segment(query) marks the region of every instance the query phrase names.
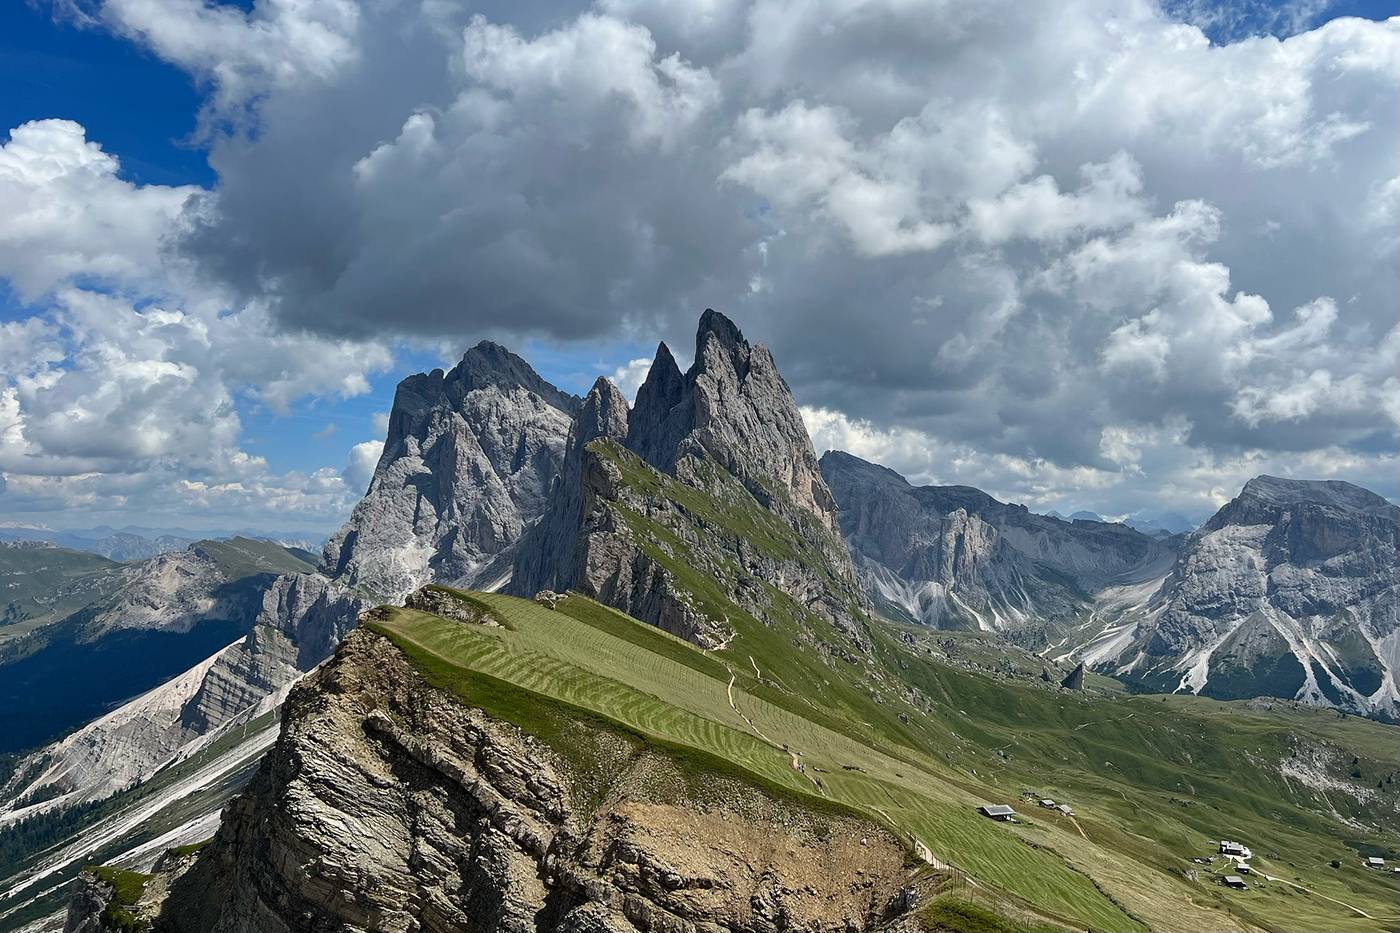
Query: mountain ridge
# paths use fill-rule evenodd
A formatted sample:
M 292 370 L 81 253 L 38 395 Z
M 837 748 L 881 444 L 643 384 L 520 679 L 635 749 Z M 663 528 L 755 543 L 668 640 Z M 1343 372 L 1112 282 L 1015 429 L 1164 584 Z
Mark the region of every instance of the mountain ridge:
M 505 592 L 531 597 L 541 590 L 575 590 L 707 647 L 722 644 L 734 634 L 725 612 L 702 612 L 694 586 L 684 582 L 688 569 L 675 563 L 683 549 L 697 565 L 715 568 L 722 594 L 761 618 L 765 611 L 753 594 L 763 581 L 778 581 L 785 594 L 857 637 L 860 598 L 848 552 L 835 527 L 835 503 L 823 478 L 796 404 L 765 347 L 750 345 L 736 326 L 720 313 L 707 309 L 697 327 L 695 363 L 682 375 L 664 342 L 632 408 L 606 379 L 598 379 L 573 421 L 562 476 L 553 484 L 544 520 L 525 536 Z M 774 533 L 788 543 L 762 555 L 731 526 L 738 510 L 749 521 L 782 523 Z M 718 510 L 695 496 L 722 500 L 726 509 Z M 810 560 L 798 553 L 813 548 Z
M 1400 549 L 1400 508 L 1366 489 L 1343 481 L 1311 481 L 1262 476 L 1252 479 L 1185 542 L 1176 564 L 1141 612 L 1120 615 L 1116 623 L 1077 649 L 1092 665 L 1144 689 L 1187 690 L 1223 698 L 1261 695 L 1278 696 L 1393 719 L 1399 717 L 1400 626 L 1396 618 L 1400 594 L 1396 552 Z
M 1169 554 L 1167 545 L 1123 525 L 1082 520 L 1066 521 L 1030 512 L 1025 506 L 1003 503 L 973 486 L 913 486 L 895 471 L 841 451 L 827 451 L 820 464 L 841 506 L 840 526 L 858 559 L 866 591 L 887 610 L 902 618 L 934 625 L 970 626 L 1032 641 L 1069 622 L 1092 601 L 1092 593 L 1108 585 L 1150 572 Z

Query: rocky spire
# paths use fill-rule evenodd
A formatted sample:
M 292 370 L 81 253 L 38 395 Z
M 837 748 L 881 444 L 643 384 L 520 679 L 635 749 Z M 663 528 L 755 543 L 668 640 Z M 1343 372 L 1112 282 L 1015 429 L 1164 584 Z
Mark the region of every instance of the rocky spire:
M 1061 685 L 1067 689 L 1074 690 L 1082 690 L 1084 686 L 1085 674 L 1085 665 L 1081 660 L 1072 671 L 1061 681 Z
M 765 579 L 845 631 L 857 632 L 851 613 L 862 601 L 844 542 L 835 530 L 833 501 L 822 478 L 797 407 L 765 347 L 750 345 L 731 321 L 711 309 L 700 319 L 695 363 L 683 375 L 666 345 L 662 343 L 630 414 L 619 392 L 600 378 L 575 419 L 560 481 L 553 487 L 549 509 L 518 549 L 507 590 L 528 597 L 543 589 L 573 589 L 705 647 L 720 645 L 734 633 L 725 618 L 708 616 L 678 581 L 667 559 L 694 562 L 695 566 L 738 568 L 739 579 Z M 733 528 L 713 524 L 660 489 L 690 486 L 701 495 L 736 496 L 735 479 L 805 543 L 801 555 L 766 552 Z M 638 514 L 667 531 L 666 558 L 645 547 L 633 520 Z M 743 587 L 726 576 L 720 587 L 736 586 L 730 596 L 758 618 L 764 617 L 766 603 L 754 596 L 762 587 Z M 675 480 L 635 482 L 638 460 Z M 627 450 L 605 449 L 592 441 L 608 437 Z
M 666 345 L 659 347 L 653 369 L 639 393 L 627 439 L 627 447 L 660 470 L 675 473 L 682 458 L 708 456 L 740 480 L 762 502 L 771 506 L 775 492 L 781 490 L 799 506 L 812 513 L 827 530 L 836 531 L 834 500 L 822 476 L 798 408 L 766 347 L 750 345 L 736 325 L 719 312 L 707 308 L 697 329 L 695 361 L 682 378 Z
M 629 415 L 626 399 L 605 377 L 599 377 L 582 403 L 569 430 L 567 451 L 560 474 L 552 488 L 548 507 L 540 521 L 527 533 L 516 554 L 509 590 L 528 597 L 541 590 L 565 590 L 573 585 L 575 553 L 581 518 L 581 476 L 585 445 L 600 438 L 609 438 L 620 442 L 627 436 Z
M 646 379 L 638 391 L 625 444 L 646 461 L 666 470 L 673 468 L 676 448 L 689 427 L 689 420 L 683 404 L 686 389 L 685 378 L 666 344 L 662 342 L 658 346 L 655 357 Z

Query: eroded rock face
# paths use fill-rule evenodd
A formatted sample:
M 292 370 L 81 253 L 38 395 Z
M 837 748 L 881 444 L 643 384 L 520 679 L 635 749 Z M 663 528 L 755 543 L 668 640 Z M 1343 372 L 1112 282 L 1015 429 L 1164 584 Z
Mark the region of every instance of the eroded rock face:
M 514 564 L 511 590 L 527 597 L 541 590 L 565 590 L 574 584 L 577 545 L 583 506 L 583 463 L 586 445 L 600 438 L 622 440 L 628 433 L 629 411 L 626 399 L 607 379 L 600 377 L 585 398 L 570 428 L 566 455 L 543 518 L 527 534 L 518 551 Z
M 587 774 L 536 739 L 426 686 L 388 641 L 361 629 L 350 636 L 331 663 L 294 691 L 287 704 L 282 735 L 246 795 L 230 806 L 217 838 L 170 887 L 155 929 L 175 933 L 368 933 L 372 931 L 603 931 L 728 929 L 736 931 L 871 930 L 898 914 L 905 872 L 903 847 L 885 832 L 859 819 L 817 815 L 778 803 L 739 783 L 707 804 L 667 799 L 650 790 L 669 763 L 603 732 Z
M 674 580 L 670 572 L 641 546 L 634 531 L 621 510 L 650 517 L 689 545 L 685 557 L 701 572 L 711 568 L 719 540 L 704 541 L 690 519 L 663 498 L 640 495 L 622 481 L 622 473 L 614 458 L 586 449 L 581 465 L 581 517 L 576 533 L 575 565 L 571 585 L 573 589 L 706 648 L 718 648 L 734 635 L 727 620 L 709 617 Z
M 1395 676 L 1400 664 L 1400 634 L 1397 624 L 1400 509 L 1367 490 L 1344 482 L 1291 480 L 1262 476 L 1252 480 L 1193 536 L 1155 598 L 1152 609 L 1120 656 L 1130 661 L 1128 672 L 1162 686 L 1222 697 L 1279 696 L 1395 717 L 1399 712 Z
M 73 894 L 70 901 L 62 933 L 105 933 L 105 927 L 102 921 L 102 915 L 112 896 L 112 889 L 101 882 L 92 874 L 85 872 L 75 880 Z
M 341 584 L 317 574 L 289 574 L 278 578 L 267 590 L 252 632 L 241 642 L 220 654 L 181 714 L 181 726 L 191 736 L 202 735 L 285 688 L 329 656 L 372 602 Z
M 956 486 L 913 487 L 895 472 L 840 451 L 829 451 L 821 458 L 821 468 L 840 505 L 840 525 L 856 558 L 857 569 L 870 598 L 888 613 L 941 627 L 971 627 L 1039 638 L 1049 625 L 1070 620 L 1086 610 L 1093 593 L 1107 584 L 1145 574 L 1163 575 L 1170 566 L 1174 543 L 1150 537 L 1125 526 L 1097 521 L 1065 521 L 1032 513 L 1022 506 L 1004 504 L 975 488 Z
M 513 546 L 544 511 L 549 490 L 562 465 L 568 431 L 580 401 L 545 382 L 522 359 L 497 344 L 484 342 L 470 350 L 449 374 L 438 370 L 404 379 L 397 389 L 384 450 L 368 490 L 346 525 L 327 544 L 322 558 L 327 574 L 394 603 L 427 582 L 489 584 L 474 576 Z

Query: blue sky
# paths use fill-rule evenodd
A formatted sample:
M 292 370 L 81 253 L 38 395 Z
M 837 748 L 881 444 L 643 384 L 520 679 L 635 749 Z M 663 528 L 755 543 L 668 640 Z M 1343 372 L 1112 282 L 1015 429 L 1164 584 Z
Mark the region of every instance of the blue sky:
M 1393 431 L 1355 416 L 1323 418 L 1309 391 L 1346 395 L 1360 378 L 1375 379 L 1376 366 L 1345 378 L 1336 366 L 1307 370 L 1300 364 L 1282 365 L 1278 372 L 1311 373 L 1311 384 L 1233 387 L 1228 398 L 1220 392 L 1203 401 L 1188 383 L 1171 399 L 1126 400 L 1117 412 L 1078 418 L 1056 429 L 1036 407 L 1037 394 L 1049 405 L 1053 393 L 1023 385 L 1032 375 L 1012 367 L 985 386 L 971 387 L 957 365 L 934 363 L 956 347 L 976 346 L 985 325 L 972 318 L 940 322 L 953 342 L 944 346 L 918 313 L 904 321 L 904 307 L 954 308 L 984 300 L 985 269 L 931 297 L 916 293 L 932 279 L 939 284 L 967 273 L 965 249 L 960 267 L 937 258 L 949 222 L 898 216 L 890 233 L 879 233 L 880 219 L 840 217 L 830 201 L 804 201 L 793 180 L 763 177 L 772 165 L 744 159 L 716 167 L 697 155 L 694 169 L 634 181 L 657 206 L 651 217 L 599 218 L 599 229 L 564 235 L 563 244 L 585 244 L 574 264 L 540 272 L 559 275 L 558 286 L 542 278 L 538 289 L 521 288 L 516 308 L 544 295 L 563 294 L 589 303 L 585 314 L 573 317 L 549 308 L 530 320 L 513 322 L 508 314 L 463 315 L 464 324 L 438 325 L 446 315 L 401 319 L 401 310 L 350 309 L 338 317 L 345 294 L 288 293 L 270 320 L 290 334 L 306 327 L 308 340 L 357 341 L 378 337 L 392 355 L 392 363 L 327 355 L 327 367 L 356 364 L 362 381 L 353 392 L 329 390 L 325 378 L 277 403 L 255 377 L 225 379 L 237 412 L 239 431 L 225 453 L 263 458 L 271 473 L 309 475 L 318 470 L 343 470 L 351 446 L 376 438 L 376 417 L 389 409 L 395 384 L 405 374 L 450 364 L 474 341 L 487 336 L 513 346 L 553 383 L 581 394 L 597 374 L 611 375 L 632 360 L 651 357 L 657 337 L 668 337 L 681 357 L 694 311 L 711 302 L 735 313 L 749 334 L 772 344 L 801 402 L 820 412 L 826 429 L 816 441 L 858 447 L 919 480 L 977 483 L 1006 498 L 1067 512 L 1082 507 L 1112 515 L 1133 513 L 1132 503 L 1153 499 L 1146 510 L 1203 516 L 1250 470 L 1283 469 L 1292 457 L 1299 471 L 1316 473 L 1340 453 L 1357 458 L 1354 474 L 1377 487 L 1389 470 Z M 226 197 L 209 238 L 182 243 L 200 274 L 220 277 L 220 284 L 247 288 L 246 268 L 236 268 L 243 257 L 222 261 L 233 246 L 268 235 L 256 213 L 257 173 L 287 157 L 285 147 L 297 113 L 318 114 L 333 95 L 308 79 L 293 87 L 272 82 L 253 90 L 233 86 L 199 55 L 154 37 L 150 27 L 120 19 L 118 0 L 83 0 L 78 7 L 95 17 L 81 26 L 72 17 L 56 19 L 48 2 L 12 2 L 0 6 L 0 133 L 33 121 L 66 120 L 79 124 L 84 138 L 121 162 L 117 178 L 137 194 L 194 186 Z M 1178 169 L 1151 141 L 1105 131 L 1104 137 L 1026 139 L 1018 142 L 1031 161 L 1008 171 L 1007 182 L 1024 181 L 1042 172 L 1070 198 L 1080 169 L 1121 173 L 1126 217 L 1144 210 L 1167 216 L 1173 205 L 1200 200 L 1215 209 L 1191 217 L 1212 232 L 1192 242 L 1220 241 L 1192 259 L 1228 265 L 1237 288 L 1258 288 L 1274 307 L 1264 328 L 1281 329 L 1316 298 L 1329 302 L 1312 320 L 1343 334 L 1363 347 L 1380 341 L 1370 322 L 1349 317 L 1358 295 L 1341 294 L 1346 283 L 1307 281 L 1308 256 L 1320 255 L 1301 229 L 1296 234 L 1272 215 L 1281 193 L 1298 188 L 1276 165 L 1299 166 L 1304 185 L 1319 184 L 1319 204 L 1339 201 L 1321 190 L 1335 178 L 1388 172 L 1368 148 L 1379 132 L 1361 118 L 1334 127 L 1327 122 L 1353 105 L 1361 109 L 1373 103 L 1361 95 L 1329 101 L 1333 114 L 1317 112 L 1315 125 L 1304 127 L 1315 150 L 1296 149 L 1260 156 L 1246 145 L 1245 153 L 1273 175 L 1250 174 L 1226 159 Z M 804 100 L 773 99 L 771 90 L 721 86 L 739 72 L 721 70 L 718 63 L 737 34 L 703 33 L 694 20 L 671 17 L 666 8 L 637 0 L 608 7 L 634 9 L 637 23 L 616 23 L 617 30 L 639 30 L 658 47 L 657 60 L 673 46 L 728 100 L 716 110 L 734 122 L 709 128 L 710 139 L 751 144 L 772 155 L 779 124 L 770 115 L 744 129 L 749 107 L 807 107 L 811 116 L 827 105 L 848 116 L 840 130 L 867 135 L 854 141 L 852 152 L 882 146 L 881 128 L 898 122 L 908 100 L 875 101 L 874 97 L 900 85 L 897 81 L 876 91 L 841 88 L 836 82 L 870 71 L 870 67 L 802 72 L 808 64 L 792 58 L 788 86 L 804 88 Z M 1295 2 L 1163 0 L 1170 15 L 1199 25 L 1215 46 L 1226 46 L 1262 32 L 1283 36 L 1347 15 L 1379 20 L 1395 15 L 1395 5 L 1375 0 L 1299 0 Z M 444 76 L 457 80 L 452 69 L 416 71 L 369 43 L 357 52 L 367 65 L 379 63 L 387 74 L 402 75 L 405 87 L 370 100 L 352 70 L 337 65 L 348 101 L 363 100 L 367 128 L 345 144 L 358 160 L 377 145 L 392 141 L 410 113 L 436 114 L 440 125 L 458 89 L 438 87 Z M 197 526 L 200 516 L 145 514 L 162 499 L 96 492 L 101 508 L 91 513 L 63 507 L 64 496 L 47 492 L 30 495 L 22 515 L 14 503 L 20 483 L 12 482 L 8 498 L 0 486 L 0 522 L 9 518 L 73 527 L 104 521 Z M 625 136 L 609 123 L 617 114 L 600 110 L 590 128 L 564 127 L 560 133 L 599 134 L 588 150 L 599 153 L 599 163 L 579 166 L 578 192 L 599 185 L 599 199 L 568 206 L 585 219 L 627 198 L 610 196 L 602 186 L 632 181 L 611 167 L 609 147 Z M 526 38 L 544 26 L 576 31 L 580 49 L 591 39 L 565 10 L 506 4 L 497 9 L 484 1 L 483 43 L 517 32 Z M 131 476 L 157 463 L 172 481 L 181 477 L 209 483 L 218 469 L 172 452 L 124 464 L 108 456 L 96 469 L 113 477 L 116 490 Z M 925 99 L 959 99 L 958 75 L 930 76 L 920 72 L 930 57 L 921 49 L 896 48 L 893 43 L 879 65 L 908 76 L 910 87 L 926 80 Z M 0 322 L 25 323 L 52 314 L 52 293 L 30 293 L 28 302 L 0 266 Z M 260 124 L 245 137 L 218 132 L 200 133 L 200 112 L 223 120 L 264 106 L 289 115 L 290 125 Z M 98 276 L 89 280 L 80 271 L 67 281 L 94 295 L 130 295 L 135 309 L 153 308 L 163 299 L 144 283 L 115 286 Z M 462 284 L 452 268 L 454 256 L 468 244 L 424 243 L 425 255 L 446 255 L 446 269 L 425 260 L 423 278 L 435 280 L 424 301 Z M 1140 353 L 1154 345 L 1144 330 L 1151 315 L 1113 331 L 1115 342 L 1084 358 L 1105 359 L 1108 352 Z M 267 35 L 247 31 L 255 39 L 246 50 L 211 45 L 208 55 L 229 54 L 240 75 L 254 74 L 263 55 L 281 56 L 284 50 L 264 48 Z M 518 159 L 523 163 L 540 156 L 540 163 L 520 170 L 537 173 L 520 183 L 531 198 L 550 190 L 559 173 L 536 144 Z M 1081 392 L 1054 399 L 1060 409 L 1078 415 L 1092 398 L 1132 394 L 1109 385 L 1085 382 Z M 317 140 L 305 141 L 308 164 L 323 158 L 334 172 L 347 170 L 346 155 Z M 393 267 L 393 236 L 357 245 L 372 264 Z M 545 126 L 586 109 L 575 106 L 522 115 L 521 126 Z M 247 23 L 271 22 L 274 0 L 242 0 L 228 5 L 252 13 Z M 1268 238 L 1280 237 L 1278 249 L 1297 249 L 1298 261 L 1258 256 L 1262 229 Z M 305 522 L 326 529 L 339 521 L 334 513 L 352 499 L 341 498 L 339 507 L 321 503 Z M 70 457 L 47 464 L 34 475 L 76 475 L 86 461 Z M 996 159 L 1018 149 L 1003 147 L 957 158 L 996 171 Z M 391 194 L 387 218 L 416 208 L 413 190 Z M 650 156 L 645 165 L 665 166 L 691 158 L 691 147 Z M 680 215 L 717 223 L 714 236 L 692 237 Z M 1007 266 L 1044 259 L 1052 250 L 1037 253 L 1005 248 Z M 615 250 L 592 249 L 640 230 L 650 239 Z M 1256 348 L 1290 346 L 1302 337 L 1275 334 L 1272 344 L 1261 331 Z M 234 181 L 219 176 L 210 166 L 211 151 L 219 150 L 219 164 L 235 169 Z M 653 273 L 658 281 L 627 295 L 618 290 L 617 282 L 633 284 Z M 521 75 L 483 75 L 483 86 L 507 87 Z M 723 251 L 714 244 L 756 235 L 760 242 Z M 592 276 L 594 268 L 617 262 L 624 266 L 614 277 Z M 208 515 L 211 525 L 238 523 L 237 513 Z M 198 416 L 220 424 L 217 399 Z M 309 224 L 304 232 L 315 246 L 326 235 Z M 1218 425 L 1202 415 L 1201 405 L 1214 404 Z M 405 37 L 404 47 L 420 58 L 424 47 Z M 248 268 L 265 268 L 269 257 L 250 256 Z M 822 254 L 838 241 L 847 243 L 842 255 Z M 649 304 L 671 291 L 667 299 L 683 309 Z M 929 254 L 933 273 L 911 261 Z M 640 272 L 625 265 L 652 253 Z M 840 313 L 812 310 L 826 302 L 842 308 Z M 1122 459 L 1111 463 L 1104 458 L 1126 444 Z M 301 349 L 310 366 L 318 365 L 315 350 Z M 73 340 L 64 337 L 61 353 L 76 353 Z M 1028 22 L 1026 43 L 1034 43 L 1037 25 Z M 1178 455 L 1184 444 L 1199 455 L 1192 460 Z M 1044 29 L 1055 31 L 1055 16 L 1046 15 Z M 71 357 L 50 362 L 59 369 L 71 364 Z M 258 156 L 265 132 L 267 152 L 282 155 Z M 334 8 L 334 3 L 306 7 L 314 12 Z M 470 266 L 475 261 L 462 251 L 459 265 Z M 1135 313 L 1125 309 L 1113 312 L 1126 321 Z M 389 294 L 402 294 L 403 282 L 398 280 Z M 272 520 L 249 512 L 248 522 Z M 911 110 L 901 126 L 921 117 Z M 300 257 L 293 257 L 290 267 L 295 278 Z M 1035 60 L 1015 48 L 1011 57 Z M 734 220 L 718 216 L 735 206 Z M 309 267 L 325 258 L 315 255 L 304 262 Z M 311 208 L 338 207 L 308 200 Z M 0 390 L 11 375 L 0 371 Z M 847 53 L 832 48 L 833 61 Z M 1376 298 L 1362 290 L 1363 304 Z M 1104 479 L 1116 470 L 1123 480 Z M 870 53 L 869 44 L 850 55 Z M 241 203 L 253 204 L 241 218 Z M 426 193 L 427 204 L 442 193 Z M 1182 408 L 1172 421 L 1171 405 Z M 451 177 L 451 164 L 438 177 Z M 599 37 L 613 42 L 621 33 Z M 902 320 L 899 330 L 886 321 Z M 1221 416 L 1222 400 L 1231 407 Z M 899 199 L 909 192 L 894 188 Z
M 61 117 L 78 121 L 109 150 L 120 155 L 125 176 L 142 183 L 210 185 L 216 180 L 205 151 L 192 142 L 201 97 L 188 75 L 130 43 L 103 30 L 56 22 L 48 6 L 18 0 L 0 6 L 0 85 L 7 89 L 0 97 L 0 122 L 7 130 L 30 120 Z

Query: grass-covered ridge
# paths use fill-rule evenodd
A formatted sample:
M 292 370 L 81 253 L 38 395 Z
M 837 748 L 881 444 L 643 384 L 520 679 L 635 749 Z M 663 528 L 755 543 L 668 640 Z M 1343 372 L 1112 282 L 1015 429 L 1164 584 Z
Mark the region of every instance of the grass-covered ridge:
M 226 539 L 201 541 L 192 546 L 195 551 L 213 561 L 228 580 L 235 580 L 260 574 L 309 573 L 316 569 L 316 557 L 303 550 L 285 547 L 270 541 L 238 536 Z
M 434 684 L 538 735 L 568 756 L 579 719 L 625 732 L 675 755 L 691 772 L 722 771 L 807 806 L 849 809 L 890 827 L 968 873 L 980 887 L 1049 925 L 1101 929 L 1245 929 L 1382 930 L 1394 927 L 1396 881 L 1359 867 L 1359 845 L 1393 851 L 1394 837 L 1348 829 L 1276 774 L 1266 781 L 1261 764 L 1286 750 L 1279 744 L 1327 737 L 1352 749 L 1367 768 L 1395 767 L 1394 730 L 1355 718 L 1340 720 L 1293 709 L 1271 712 L 1185 697 L 1094 697 L 1000 682 L 928 660 L 889 632 L 878 639 L 875 662 L 900 670 L 906 684 L 931 699 L 924 708 L 904 702 L 887 681 L 867 703 L 901 725 L 896 732 L 848 707 L 859 691 L 841 667 L 816 666 L 843 689 L 834 705 L 822 691 L 799 694 L 767 673 L 772 644 L 745 645 L 746 632 L 722 652 L 708 652 L 574 594 L 551 610 L 532 602 L 491 594 L 470 594 L 505 626 L 475 626 L 409 610 L 389 610 L 368 626 L 391 639 Z M 1283 880 L 1238 893 L 1217 884 L 1220 867 L 1193 864 L 1224 837 L 1244 839 L 1257 851 L 1256 869 Z M 977 804 L 1005 801 L 1026 817 L 1017 825 L 995 824 L 975 814 Z M 1025 788 L 1072 802 L 1075 820 L 1018 799 Z
M 19 637 L 112 594 L 122 583 L 121 565 L 100 555 L 57 547 L 23 547 L 0 545 L 0 644 Z

